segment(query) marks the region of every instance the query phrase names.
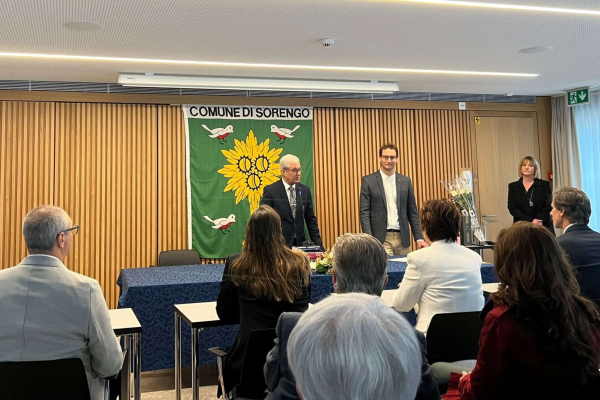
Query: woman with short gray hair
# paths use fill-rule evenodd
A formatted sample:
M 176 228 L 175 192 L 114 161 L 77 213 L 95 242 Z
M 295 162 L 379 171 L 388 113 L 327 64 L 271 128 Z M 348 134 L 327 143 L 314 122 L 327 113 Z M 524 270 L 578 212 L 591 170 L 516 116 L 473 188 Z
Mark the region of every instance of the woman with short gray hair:
M 305 312 L 292 332 L 287 348 L 290 366 L 296 379 L 297 388 L 303 400 L 414 400 L 421 374 L 421 355 L 418 342 L 411 326 L 404 318 L 387 305 L 378 297 L 360 293 L 349 293 L 329 297 Z

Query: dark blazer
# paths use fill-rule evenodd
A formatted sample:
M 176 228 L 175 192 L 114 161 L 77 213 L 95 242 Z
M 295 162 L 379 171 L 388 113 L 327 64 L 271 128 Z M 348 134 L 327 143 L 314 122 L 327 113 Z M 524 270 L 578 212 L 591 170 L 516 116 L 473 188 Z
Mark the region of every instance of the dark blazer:
M 250 335 L 254 330 L 261 329 L 275 328 L 279 317 L 284 312 L 302 312 L 308 309 L 310 294 L 310 285 L 304 289 L 302 295 L 292 303 L 264 298 L 258 298 L 244 287 L 235 285 L 230 279 L 229 268 L 232 262 L 240 256 L 240 254 L 228 257 L 225 266 L 216 308 L 219 317 L 224 323 L 240 324 L 240 328 L 233 344 L 229 350 L 224 362 L 223 373 L 227 391 L 232 390 L 239 382 L 245 351 Z
M 280 316 L 276 329 L 277 337 L 274 348 L 268 354 L 264 368 L 264 372 L 269 394 L 265 400 L 300 400 L 297 393 L 295 379 L 288 364 L 287 345 L 289 337 L 293 329 L 302 315 L 302 313 L 284 313 Z M 421 382 L 416 395 L 415 399 L 420 400 L 439 400 L 440 396 L 437 385 L 430 372 L 430 368 L 426 358 L 426 338 L 421 332 L 414 330 L 421 345 L 422 361 L 422 371 Z
M 600 300 L 600 233 L 594 231 L 585 224 L 575 224 L 568 228 L 566 232 L 556 239 L 569 257 L 576 271 L 576 277 L 578 281 L 583 295 L 591 299 Z
M 550 182 L 539 179 L 535 179 L 533 184 L 527 192 L 523 184 L 523 180 L 521 177 L 518 181 L 510 183 L 508 187 L 508 209 L 513 218 L 513 222 L 524 221 L 532 222 L 535 218 L 542 220 L 544 226 L 554 233 L 554 229 L 550 215 L 552 199 L 552 190 L 550 186 Z M 532 200 L 533 206 L 529 206 L 529 196 Z
M 305 240 L 304 221 L 306 225 L 311 241 L 316 245 L 321 246 L 322 242 L 313 206 L 311 192 L 309 187 L 300 183 L 295 184 L 297 204 L 295 217 L 292 215 L 292 211 L 286 191 L 282 179 L 270 185 L 266 186 L 260 204 L 270 206 L 280 215 L 283 235 L 288 246 L 292 248 L 295 232 L 297 245 L 301 245 Z
M 378 239 L 382 244 L 385 241 L 387 229 L 387 210 L 385 193 L 380 170 L 362 178 L 360 198 L 360 215 L 362 231 L 372 235 Z M 410 178 L 396 172 L 396 182 L 398 215 L 403 247 L 410 247 L 409 222 L 415 241 L 423 239 L 420 224 L 418 211 Z

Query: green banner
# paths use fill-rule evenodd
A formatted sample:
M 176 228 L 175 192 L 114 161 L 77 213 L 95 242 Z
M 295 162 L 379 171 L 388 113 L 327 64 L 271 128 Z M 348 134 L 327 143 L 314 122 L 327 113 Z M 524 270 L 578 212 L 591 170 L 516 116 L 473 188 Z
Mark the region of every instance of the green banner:
M 224 106 L 184 105 L 186 132 L 188 215 L 188 236 L 191 248 L 196 249 L 203 258 L 224 258 L 241 251 L 247 222 L 252 212 L 258 208 L 264 187 L 281 179 L 279 160 L 283 155 L 292 154 L 300 158 L 302 169 L 302 182 L 314 190 L 312 108 Z

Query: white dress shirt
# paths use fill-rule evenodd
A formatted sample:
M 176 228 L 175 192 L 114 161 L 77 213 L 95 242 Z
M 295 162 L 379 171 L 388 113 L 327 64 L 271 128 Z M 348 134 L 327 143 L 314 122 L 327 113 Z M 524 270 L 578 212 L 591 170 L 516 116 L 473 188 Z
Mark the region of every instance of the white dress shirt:
M 573 223 L 571 224 L 570 224 L 565 228 L 564 229 L 562 233 L 563 234 L 565 234 L 570 227 L 576 224 Z
M 435 241 L 428 247 L 409 253 L 407 257 L 408 266 L 400 286 L 393 296 L 393 306 L 397 311 L 408 312 L 418 304 L 418 312 L 416 329 L 425 333 L 434 314 L 458 312 L 481 311 L 484 303 L 481 275 L 482 258 L 477 253 L 455 243 L 447 243 L 443 241 Z
M 390 176 L 386 175 L 380 168 L 380 172 L 382 177 L 385 194 L 387 211 L 387 229 L 400 230 L 397 201 L 396 177 L 395 173 Z

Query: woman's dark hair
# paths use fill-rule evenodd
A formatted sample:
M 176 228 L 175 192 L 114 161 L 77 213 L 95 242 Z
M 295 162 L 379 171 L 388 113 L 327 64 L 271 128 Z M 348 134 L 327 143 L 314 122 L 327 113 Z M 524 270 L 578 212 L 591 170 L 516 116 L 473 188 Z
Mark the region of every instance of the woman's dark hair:
M 421 210 L 421 225 L 425 231 L 429 239 L 433 241 L 445 240 L 447 242 L 455 242 L 459 235 L 461 224 L 461 214 L 457 206 L 448 199 L 430 200 L 424 203 Z
M 490 296 L 496 304 L 502 304 L 515 308 L 515 317 L 534 334 L 536 344 L 544 355 L 544 365 L 549 373 L 566 370 L 575 371 L 574 376 L 583 384 L 590 375 L 597 375 L 600 362 L 600 354 L 597 350 L 600 338 L 600 317 L 595 304 L 580 295 L 580 289 L 572 268 L 564 252 L 553 235 L 545 228 L 525 221 L 521 221 L 500 232 L 494 249 L 495 259 L 495 270 L 500 282 L 498 291 Z
M 246 235 L 241 256 L 233 262 L 230 268 L 231 281 L 238 286 L 246 286 L 250 292 L 259 298 L 271 298 L 277 301 L 284 300 L 291 303 L 302 294 L 303 288 L 309 287 L 311 272 L 308 259 L 303 253 L 289 249 L 286 245 L 282 233 L 280 217 L 271 207 L 263 205 L 253 212 L 247 224 Z

